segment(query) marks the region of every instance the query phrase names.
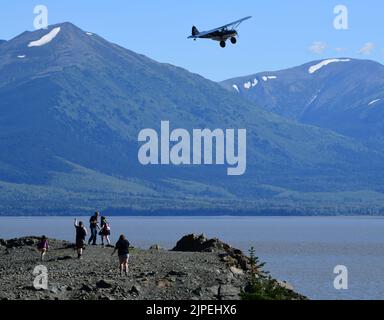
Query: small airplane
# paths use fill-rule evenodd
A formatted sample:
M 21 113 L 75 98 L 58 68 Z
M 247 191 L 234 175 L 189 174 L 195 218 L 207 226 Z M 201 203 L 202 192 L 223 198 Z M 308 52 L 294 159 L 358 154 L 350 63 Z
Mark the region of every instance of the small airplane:
M 194 25 L 192 28 L 192 35 L 187 38 L 195 40 L 199 38 L 204 39 L 210 39 L 215 41 L 219 41 L 222 48 L 226 48 L 226 42 L 229 38 L 232 44 L 236 44 L 237 40 L 236 38 L 238 35 L 236 29 L 242 22 L 251 18 L 253 18 L 250 16 L 244 18 L 228 24 L 212 30 L 208 31 L 200 32 Z

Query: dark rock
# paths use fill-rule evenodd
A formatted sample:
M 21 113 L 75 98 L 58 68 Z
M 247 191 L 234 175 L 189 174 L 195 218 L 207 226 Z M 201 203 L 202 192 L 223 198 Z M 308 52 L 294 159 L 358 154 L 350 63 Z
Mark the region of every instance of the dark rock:
M 112 289 L 111 293 L 113 294 L 123 291 L 121 287 L 118 285 L 117 285 Z
M 154 271 L 152 272 L 143 272 L 141 273 L 137 276 L 135 277 L 137 278 L 152 277 L 156 275 L 156 272 Z
M 195 289 L 192 291 L 192 294 L 199 296 L 202 296 L 202 291 L 203 291 L 201 287 L 199 287 Z
M 104 289 L 112 288 L 114 285 L 114 283 L 108 280 L 101 280 L 96 283 L 97 288 Z
M 73 258 L 70 256 L 66 256 L 62 257 L 58 257 L 57 259 L 58 261 L 69 260 Z
M 76 249 L 76 248 L 75 244 L 70 243 L 66 243 L 63 247 L 63 249 Z
M 129 292 L 131 294 L 140 295 L 141 289 L 139 286 L 135 285 L 134 285 Z
M 17 248 L 25 246 L 32 246 L 37 244 L 40 240 L 40 238 L 36 237 L 22 237 L 24 238 L 19 238 L 7 240 L 6 243 L 6 247 L 9 248 Z
M 87 292 L 91 292 L 95 289 L 93 287 L 87 284 L 83 284 L 83 285 L 80 290 L 83 291 Z M 68 288 L 67 289 L 68 291 Z
M 194 252 L 213 252 L 226 250 L 230 248 L 230 246 L 224 243 L 217 239 L 208 239 L 203 235 L 198 236 L 193 234 L 185 236 L 177 242 L 176 246 L 171 251 Z
M 194 252 L 219 252 L 219 256 L 223 262 L 226 262 L 229 267 L 234 267 L 239 268 L 243 270 L 250 270 L 250 259 L 246 256 L 245 256 L 241 250 L 233 248 L 227 244 L 222 242 L 218 239 L 206 239 L 204 235 L 197 236 L 193 234 L 185 236 L 177 242 L 176 246 L 171 251 Z
M 172 270 L 172 271 L 169 272 L 168 275 L 169 276 L 183 277 L 188 276 L 188 274 L 184 272 L 181 272 Z

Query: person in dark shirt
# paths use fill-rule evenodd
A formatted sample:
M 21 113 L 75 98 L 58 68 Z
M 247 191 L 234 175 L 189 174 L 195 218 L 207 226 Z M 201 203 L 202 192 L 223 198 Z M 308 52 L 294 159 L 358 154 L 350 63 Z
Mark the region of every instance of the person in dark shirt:
M 85 247 L 85 238 L 87 235 L 87 231 L 85 227 L 81 221 L 77 223 L 77 219 L 75 219 L 74 224 L 74 226 L 76 230 L 76 248 L 78 256 L 78 259 L 82 259 L 83 250 Z
M 97 230 L 100 229 L 98 222 L 99 214 L 99 212 L 94 212 L 96 213 L 92 216 L 91 217 L 89 221 L 90 223 L 90 229 L 91 235 L 89 239 L 88 244 L 91 244 L 92 241 L 92 245 L 96 245 L 97 237 Z
M 121 235 L 115 246 L 113 253 L 112 251 L 112 256 L 116 251 L 118 252 L 119 262 L 120 276 L 121 274 L 122 276 L 123 270 L 127 276 L 128 274 L 128 270 L 129 252 L 129 248 L 130 244 L 129 242 L 124 235 Z

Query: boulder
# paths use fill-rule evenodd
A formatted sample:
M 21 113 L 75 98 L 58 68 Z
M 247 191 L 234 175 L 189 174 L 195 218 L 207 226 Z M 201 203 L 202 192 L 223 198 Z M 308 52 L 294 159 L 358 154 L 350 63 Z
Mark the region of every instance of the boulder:
M 33 246 L 38 244 L 40 240 L 40 238 L 36 237 L 24 237 L 22 238 L 18 238 L 12 239 L 5 241 L 7 249 L 8 248 L 16 248 L 26 246 Z
M 114 284 L 113 282 L 108 280 L 103 280 L 103 279 L 99 281 L 96 284 L 97 288 L 104 289 L 112 288 Z
M 198 235 L 191 234 L 185 236 L 177 242 L 176 246 L 171 251 L 192 252 L 219 252 L 219 256 L 223 262 L 226 262 L 229 267 L 234 267 L 245 271 L 250 270 L 251 262 L 249 258 L 243 254 L 241 250 L 233 248 L 227 244 L 223 242 L 218 239 L 208 239 L 203 235 Z
M 230 248 L 230 246 L 224 243 L 217 239 L 208 239 L 203 235 L 198 235 L 191 234 L 185 236 L 177 242 L 176 246 L 171 251 L 192 252 L 213 252 L 226 250 Z

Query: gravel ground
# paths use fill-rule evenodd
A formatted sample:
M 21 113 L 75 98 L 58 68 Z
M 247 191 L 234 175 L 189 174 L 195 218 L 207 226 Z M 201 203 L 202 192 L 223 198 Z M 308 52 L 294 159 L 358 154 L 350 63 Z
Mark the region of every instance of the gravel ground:
M 117 255 L 110 257 L 114 248 L 98 246 L 87 246 L 82 260 L 78 260 L 76 254 L 70 243 L 58 240 L 50 240 L 50 249 L 42 263 L 36 249 L 36 239 L 31 237 L 8 241 L 0 246 L 0 299 L 18 300 L 41 299 L 57 299 L 61 300 L 86 299 L 128 300 L 137 299 L 171 300 L 178 299 L 205 299 L 209 300 L 226 299 L 239 299 L 239 294 L 248 282 L 249 277 L 243 270 L 229 266 L 222 258 L 222 252 L 178 252 L 159 250 L 131 250 L 129 275 L 120 276 L 118 268 L 118 260 Z M 33 285 L 34 278 L 33 271 L 37 265 L 44 265 L 48 270 L 48 290 L 36 290 Z

